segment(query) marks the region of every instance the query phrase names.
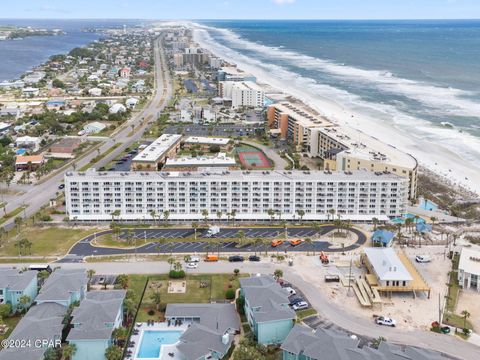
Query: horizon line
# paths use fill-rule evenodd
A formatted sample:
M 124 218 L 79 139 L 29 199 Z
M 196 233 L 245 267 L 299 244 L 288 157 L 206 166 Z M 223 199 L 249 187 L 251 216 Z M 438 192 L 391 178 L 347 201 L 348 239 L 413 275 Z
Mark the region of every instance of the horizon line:
M 216 20 L 214 21 L 223 20 L 230 21 L 234 20 L 239 21 L 479 21 L 480 18 L 204 18 L 200 19 L 188 18 L 163 18 L 159 19 L 151 18 L 124 18 L 120 17 L 116 18 L 96 17 L 87 18 L 81 17 L 77 18 L 73 17 L 44 17 L 46 18 L 38 17 L 0 17 L 0 21 L 3 20 L 131 20 L 154 21 L 209 21 Z

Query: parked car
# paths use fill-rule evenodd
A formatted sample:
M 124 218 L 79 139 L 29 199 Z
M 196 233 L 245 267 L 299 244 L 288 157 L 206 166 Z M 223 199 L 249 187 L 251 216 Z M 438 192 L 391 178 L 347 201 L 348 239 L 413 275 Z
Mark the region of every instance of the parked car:
M 289 296 L 297 295 L 296 294 L 295 288 L 294 290 L 292 287 L 284 287 L 284 288 L 289 294 Z
M 306 301 L 302 298 L 298 297 L 294 298 L 291 298 L 289 304 L 291 306 L 292 306 L 301 302 L 302 302 Z
M 273 247 L 277 247 L 283 244 L 283 241 L 281 240 L 272 240 L 271 245 Z
M 307 302 L 303 301 L 302 301 L 298 303 L 293 305 L 292 308 L 292 309 L 296 311 L 308 308 L 308 306 L 309 306 Z
M 440 328 L 440 331 L 444 334 L 449 334 L 451 330 L 449 326 L 444 326 Z
M 416 262 L 421 263 L 426 263 L 431 262 L 431 257 L 427 255 L 417 255 L 415 258 Z
M 289 241 L 291 246 L 295 246 L 299 245 L 304 241 L 301 239 L 293 239 Z
M 60 190 L 65 188 L 65 184 L 61 184 L 58 186 L 58 190 L 59 188 Z
M 196 269 L 198 267 L 198 263 L 196 262 L 191 262 L 187 264 L 186 267 L 188 269 Z
M 260 257 L 255 255 L 250 255 L 252 256 L 249 256 L 248 260 L 253 262 L 257 262 L 261 260 L 261 258 Z
M 196 256 L 192 256 L 194 257 L 190 257 L 189 261 L 187 262 L 192 263 L 196 263 L 200 262 L 200 258 Z
M 231 256 L 228 258 L 229 262 L 242 262 L 244 261 L 244 257 L 243 256 L 235 255 L 233 256 Z
M 381 316 L 380 316 L 375 319 L 376 324 L 381 325 L 393 327 L 397 326 L 396 325 L 396 321 L 393 319 L 387 317 Z

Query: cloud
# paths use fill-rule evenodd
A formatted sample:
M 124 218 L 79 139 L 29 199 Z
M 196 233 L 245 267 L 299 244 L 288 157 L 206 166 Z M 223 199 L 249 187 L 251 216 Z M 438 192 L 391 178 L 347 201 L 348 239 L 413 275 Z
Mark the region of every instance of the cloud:
M 278 5 L 291 4 L 295 2 L 297 0 L 270 0 L 274 3 Z

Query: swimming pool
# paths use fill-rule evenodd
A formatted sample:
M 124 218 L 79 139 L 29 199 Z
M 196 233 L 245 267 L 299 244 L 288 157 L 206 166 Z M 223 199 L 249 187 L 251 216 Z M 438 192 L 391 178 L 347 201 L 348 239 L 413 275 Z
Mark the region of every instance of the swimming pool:
M 438 205 L 433 202 L 429 200 L 420 200 L 420 202 L 418 206 L 421 209 L 429 211 L 434 211 L 438 210 Z
M 407 214 L 402 215 L 402 217 L 398 217 L 391 220 L 393 223 L 398 224 L 404 224 L 406 219 L 408 218 L 415 219 L 415 214 L 414 216 L 414 214 L 407 213 Z M 416 223 L 425 223 L 425 220 L 421 218 L 416 219 Z M 414 219 L 414 224 L 415 222 L 415 220 Z
M 161 350 L 162 345 L 171 345 L 177 343 L 183 331 L 176 331 L 154 330 L 144 330 L 142 336 L 139 350 L 135 358 L 159 358 Z

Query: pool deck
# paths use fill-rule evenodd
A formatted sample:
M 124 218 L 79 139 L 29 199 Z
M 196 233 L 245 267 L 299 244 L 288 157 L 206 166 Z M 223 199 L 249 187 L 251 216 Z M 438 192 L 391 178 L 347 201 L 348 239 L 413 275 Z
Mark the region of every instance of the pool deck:
M 151 359 L 160 360 L 183 360 L 179 352 L 176 347 L 176 344 L 166 345 L 161 346 L 160 356 L 157 358 L 143 358 L 137 357 L 143 335 L 143 331 L 181 331 L 183 332 L 189 328 L 189 324 L 183 324 L 180 326 L 168 326 L 167 322 L 155 322 L 154 325 L 147 325 L 147 323 L 139 323 L 135 324 L 135 329 L 139 330 L 139 335 L 131 335 L 130 341 L 134 341 L 135 345 L 132 349 L 132 357 L 127 357 L 124 359 L 139 360 L 147 360 Z M 173 353 L 174 355 L 170 357 L 169 353 Z

